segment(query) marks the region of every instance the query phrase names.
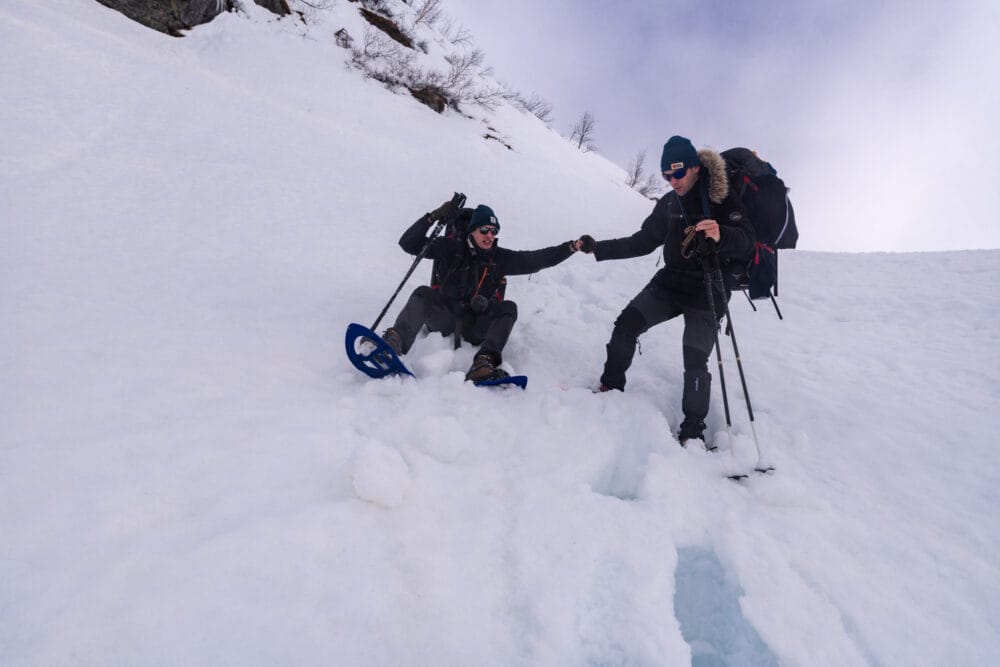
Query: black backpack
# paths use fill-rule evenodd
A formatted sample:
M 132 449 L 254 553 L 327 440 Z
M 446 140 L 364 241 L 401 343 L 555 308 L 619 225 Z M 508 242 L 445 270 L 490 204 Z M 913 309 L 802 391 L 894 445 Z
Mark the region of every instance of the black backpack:
M 465 229 L 471 219 L 472 214 L 474 209 L 463 207 L 455 218 L 449 221 L 444 228 L 442 236 L 446 238 L 460 238 L 465 233 Z M 431 286 L 436 289 L 440 287 L 444 278 L 440 261 L 435 260 L 432 265 L 431 278 Z
M 798 238 L 798 234 L 793 207 L 788 195 L 788 189 L 771 164 L 759 158 L 756 153 L 746 148 L 737 147 L 723 151 L 721 155 L 725 161 L 731 189 L 741 198 L 756 232 L 756 246 L 754 256 L 749 262 L 745 275 L 740 277 L 739 289 L 745 290 L 749 299 L 774 298 L 777 294 L 777 250 L 795 248 Z

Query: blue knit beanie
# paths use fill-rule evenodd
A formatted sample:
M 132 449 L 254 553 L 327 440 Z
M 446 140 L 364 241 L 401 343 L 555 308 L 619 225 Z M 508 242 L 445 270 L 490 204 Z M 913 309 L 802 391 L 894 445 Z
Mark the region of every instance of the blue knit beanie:
M 697 151 L 689 139 L 676 135 L 669 138 L 663 149 L 661 160 L 661 171 L 668 171 L 695 166 L 699 166 L 700 162 Z
M 473 212 L 467 228 L 467 233 L 471 233 L 475 229 L 484 225 L 494 225 L 499 233 L 500 225 L 494 211 L 487 205 L 479 204 Z

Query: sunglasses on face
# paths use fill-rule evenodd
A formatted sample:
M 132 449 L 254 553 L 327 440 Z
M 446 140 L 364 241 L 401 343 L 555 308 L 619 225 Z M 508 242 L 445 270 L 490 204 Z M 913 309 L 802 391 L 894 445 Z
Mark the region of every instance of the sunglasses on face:
M 494 236 L 498 236 L 498 231 L 496 227 L 490 226 L 483 226 L 478 228 L 479 234 L 486 235 L 491 234 Z
M 675 170 L 669 173 L 667 172 L 663 172 L 663 176 L 665 180 L 669 181 L 674 180 L 681 180 L 686 176 L 688 169 L 687 167 L 683 167 Z

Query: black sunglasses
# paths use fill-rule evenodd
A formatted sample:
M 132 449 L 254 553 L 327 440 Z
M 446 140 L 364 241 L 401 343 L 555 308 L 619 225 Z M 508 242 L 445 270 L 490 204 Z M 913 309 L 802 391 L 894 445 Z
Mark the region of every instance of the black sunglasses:
M 483 226 L 478 228 L 479 233 L 484 235 L 491 234 L 494 236 L 498 236 L 498 228 L 491 226 Z
M 668 181 L 673 180 L 679 180 L 683 179 L 686 175 L 688 169 L 687 167 L 683 167 L 672 171 L 671 173 L 663 172 L 664 179 Z

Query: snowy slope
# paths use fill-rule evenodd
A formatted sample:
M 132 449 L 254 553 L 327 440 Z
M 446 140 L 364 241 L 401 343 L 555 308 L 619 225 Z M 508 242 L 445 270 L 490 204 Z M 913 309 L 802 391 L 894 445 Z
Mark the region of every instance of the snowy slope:
M 585 255 L 509 285 L 521 316 L 504 356 L 513 369 L 531 376 L 527 392 L 480 391 L 462 382 L 473 351 L 434 335 L 419 340 L 406 360 L 421 379 L 367 381 L 343 357 L 343 332 L 350 321 L 371 322 L 411 263 L 395 242 L 405 226 L 458 190 L 497 209 L 506 247 L 536 248 L 590 233 L 600 238 L 634 232 L 652 205 L 623 185 L 621 171 L 595 154 L 581 154 L 535 119 L 508 108 L 439 115 L 346 69 L 331 32 L 356 20 L 352 3 L 338 3 L 311 29 L 261 13 L 223 16 L 179 41 L 147 30 L 93 2 L 10 0 L 1 7 L 0 206 L 0 559 L 0 664 L 611 665 L 988 665 L 1000 661 L 999 466 L 992 449 L 999 425 L 1000 251 L 903 255 L 788 252 L 782 255 L 782 320 L 735 297 L 731 305 L 762 447 L 779 473 L 741 485 L 722 478 L 727 469 L 753 462 L 753 442 L 728 341 L 723 340 L 734 423 L 731 451 L 718 391 L 708 423 L 720 454 L 682 450 L 671 436 L 680 419 L 680 323 L 668 323 L 644 336 L 625 394 L 592 395 L 614 317 L 655 271 L 656 257 L 598 264 Z M 514 150 L 483 138 L 487 126 L 497 129 Z

